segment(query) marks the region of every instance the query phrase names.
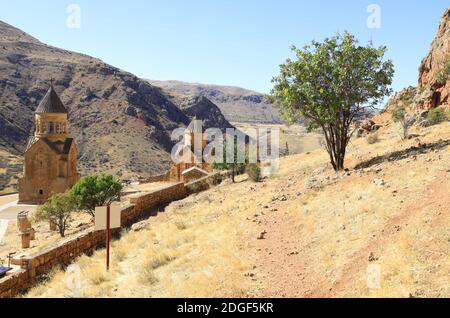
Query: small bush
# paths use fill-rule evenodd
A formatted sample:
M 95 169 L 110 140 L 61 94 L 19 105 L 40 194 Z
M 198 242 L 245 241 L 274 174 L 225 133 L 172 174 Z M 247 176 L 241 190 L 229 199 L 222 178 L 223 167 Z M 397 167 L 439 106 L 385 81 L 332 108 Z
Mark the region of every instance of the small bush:
M 441 66 L 439 68 L 437 71 L 436 75 L 436 79 L 437 83 L 442 85 L 446 83 L 450 78 L 450 56 L 448 56 Z
M 369 134 L 366 138 L 367 143 L 370 144 L 374 144 L 378 142 L 379 140 L 379 136 L 377 132 L 376 132 Z
M 394 122 L 400 122 L 405 118 L 406 112 L 405 108 L 401 106 L 399 106 L 395 108 L 392 114 L 392 119 L 393 117 Z
M 253 164 L 248 164 L 246 168 L 246 171 L 250 179 L 254 181 L 254 182 L 258 182 L 261 181 L 261 170 L 259 165 L 255 163 L 251 163 Z
M 151 268 L 154 270 L 160 267 L 164 266 L 168 264 L 175 259 L 175 258 L 163 253 L 155 256 L 151 259 L 150 264 Z
M 444 109 L 440 108 L 435 108 L 433 109 L 432 109 L 428 112 L 427 119 L 431 125 L 435 125 L 440 123 L 446 120 L 447 118 Z
M 412 115 L 407 113 L 407 111 L 404 106 L 399 106 L 393 111 L 392 116 L 393 121 L 400 124 L 402 131 L 402 132 L 401 136 L 403 140 L 408 139 L 409 133 L 409 129 L 415 122 L 416 121 L 415 116 Z

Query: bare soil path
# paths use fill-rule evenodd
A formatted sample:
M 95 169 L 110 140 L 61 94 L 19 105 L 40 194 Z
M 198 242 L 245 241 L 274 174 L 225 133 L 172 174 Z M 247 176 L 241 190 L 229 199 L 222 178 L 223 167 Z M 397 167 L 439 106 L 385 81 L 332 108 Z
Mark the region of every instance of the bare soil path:
M 409 296 L 447 296 L 450 291 L 448 256 L 450 249 L 448 234 L 450 215 L 450 183 L 449 146 L 428 154 L 415 155 L 397 162 L 383 162 L 369 173 L 352 171 L 350 176 L 334 185 L 322 187 L 311 199 L 304 187 L 305 181 L 301 176 L 292 177 L 284 176 L 274 186 L 273 196 L 257 219 L 261 235 L 257 241 L 253 257 L 259 285 L 255 286 L 257 297 L 320 297 Z M 383 289 L 376 291 L 369 289 L 367 282 L 368 264 L 381 264 Z M 387 185 L 372 188 L 376 178 L 387 180 Z M 355 223 L 355 215 L 366 219 L 359 228 Z M 302 218 L 311 213 L 312 225 Z M 314 203 L 310 206 L 301 204 L 303 199 Z M 348 201 L 347 211 L 338 204 Z M 401 285 L 392 282 L 400 281 Z M 367 198 L 363 195 L 366 190 Z

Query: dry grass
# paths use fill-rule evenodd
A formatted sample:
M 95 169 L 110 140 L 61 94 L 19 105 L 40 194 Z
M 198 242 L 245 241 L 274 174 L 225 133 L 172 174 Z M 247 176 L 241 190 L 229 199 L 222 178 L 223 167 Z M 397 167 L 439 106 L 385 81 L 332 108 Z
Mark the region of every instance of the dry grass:
M 84 297 L 162 297 L 267 296 L 370 297 L 449 296 L 450 252 L 449 232 L 450 212 L 448 172 L 450 168 L 450 150 L 447 148 L 436 152 L 378 165 L 372 171 L 356 172 L 318 190 L 305 190 L 304 185 L 311 174 L 327 162 L 327 154 L 320 150 L 305 154 L 283 158 L 277 175 L 255 184 L 240 176 L 235 184 L 227 182 L 209 190 L 172 204 L 155 218 L 151 218 L 148 227 L 142 231 L 125 233 L 120 241 L 115 241 L 112 247 L 114 261 L 109 275 L 104 273 L 104 251 L 98 251 L 91 257 L 83 256 L 76 261 L 81 273 L 81 284 Z M 350 168 L 363 160 L 417 144 L 417 140 L 401 141 L 393 126 L 382 129 L 379 143 L 370 145 L 363 139 L 353 140 L 350 146 L 347 164 Z M 27 297 L 58 297 L 78 294 L 67 286 L 71 273 L 57 271 L 48 283 L 35 287 Z M 419 130 L 421 143 L 450 138 L 450 123 L 446 123 Z M 368 265 L 379 265 L 381 270 L 381 288 L 367 288 Z M 318 178 L 335 175 L 328 168 L 318 174 Z M 381 187 L 372 181 L 380 177 L 387 183 Z M 266 240 L 256 239 L 263 230 L 267 230 Z M 287 200 L 272 200 L 286 194 Z M 294 250 L 298 255 L 289 254 Z
M 223 201 L 220 207 L 210 204 L 208 197 L 212 193 L 203 193 L 171 205 L 165 212 L 150 220 L 149 226 L 142 231 L 125 233 L 121 240 L 115 241 L 111 248 L 113 259 L 110 273 L 106 273 L 104 267 L 104 251 L 97 251 L 92 257 L 82 256 L 75 262 L 80 268 L 84 297 L 157 297 L 161 296 L 176 297 L 188 296 L 195 297 L 209 297 L 221 295 L 224 290 L 231 296 L 241 296 L 247 293 L 246 285 L 243 281 L 243 273 L 249 266 L 244 259 L 238 257 L 240 242 L 240 231 L 237 220 L 233 218 L 233 214 L 238 212 L 232 201 L 226 198 L 227 186 L 220 186 L 212 190 Z M 60 271 L 46 284 L 47 288 L 36 287 L 29 293 L 28 297 L 60 297 L 69 293 L 65 281 L 70 281 L 70 274 Z

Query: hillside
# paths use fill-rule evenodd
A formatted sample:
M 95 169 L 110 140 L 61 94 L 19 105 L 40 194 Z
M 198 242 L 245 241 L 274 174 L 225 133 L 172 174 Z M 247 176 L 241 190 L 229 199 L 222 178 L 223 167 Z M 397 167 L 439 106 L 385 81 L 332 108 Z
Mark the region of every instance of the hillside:
M 400 104 L 408 104 L 413 112 L 424 113 L 435 107 L 447 107 L 449 102 L 446 94 L 450 78 L 432 75 L 443 66 L 441 57 L 448 53 L 448 31 L 450 10 L 443 15 L 437 36 L 419 70 L 419 85 L 397 93 L 388 104 L 384 112 L 373 119 L 379 126 L 374 139 L 353 137 L 347 149 L 346 170 L 338 173 L 331 168 L 326 150 L 313 148 L 304 153 L 281 158 L 279 172 L 257 183 L 250 181 L 246 175 L 238 176 L 236 184 L 228 180 L 206 191 L 172 203 L 153 217 L 139 230 L 124 231 L 122 237 L 114 242 L 112 249 L 114 266 L 108 275 L 104 271 L 105 250 L 99 250 L 92 256 L 82 256 L 74 263 L 80 269 L 81 289 L 73 289 L 66 283 L 73 280 L 72 273 L 56 270 L 48 277 L 48 281 L 32 289 L 26 297 L 71 297 L 75 295 L 87 297 L 419 297 L 449 297 L 450 247 L 449 225 L 450 220 L 450 123 L 448 119 L 437 125 L 415 126 L 410 129 L 410 138 L 402 141 L 400 126 L 392 122 L 391 111 Z M 292 131 L 283 138 L 288 144 L 291 138 L 300 131 Z M 188 95 L 192 87 L 188 87 L 188 92 L 175 93 L 171 98 Z
M 25 148 L 28 136 L 34 133 L 34 110 L 46 92 L 52 78 L 56 90 L 69 110 L 70 135 L 75 137 L 79 152 L 79 170 L 82 175 L 101 171 L 113 173 L 123 179 L 158 174 L 166 171 L 169 165 L 170 153 L 173 143 L 170 139 L 170 134 L 173 129 L 187 125 L 194 116 L 201 119 L 208 117 L 208 123 L 215 127 L 225 128 L 231 126 L 213 103 L 190 105 L 185 112 L 176 105 L 157 88 L 131 74 L 104 63 L 99 59 L 49 46 L 28 35 L 19 29 L 0 21 L 0 155 L 3 163 L 10 156 L 20 157 Z M 17 178 L 17 167 L 2 165 L 0 172 L 0 190 Z M 204 106 L 211 107 L 214 119 Z
M 218 106 L 228 121 L 233 122 L 258 123 L 282 123 L 277 108 L 266 100 L 263 94 L 238 87 L 189 83 L 177 81 L 160 81 L 150 80 L 149 82 L 154 85 L 160 87 L 170 96 L 174 98 L 200 95 L 208 98 Z
M 227 182 L 204 192 L 173 203 L 155 217 L 150 218 L 146 227 L 138 232 L 130 231 L 112 245 L 112 271 L 107 275 L 104 271 L 105 250 L 98 250 L 92 257 L 82 256 L 75 263 L 81 269 L 82 297 L 357 297 L 450 297 L 448 279 L 450 247 L 449 243 L 450 205 L 450 122 L 436 126 L 416 129 L 417 138 L 403 142 L 398 137 L 399 126 L 391 124 L 380 129 L 380 142 L 369 145 L 365 138 L 354 139 L 349 149 L 347 164 L 349 171 L 336 175 L 329 166 L 326 152 L 319 150 L 280 159 L 280 173 L 259 183 L 253 183 L 243 176 L 234 184 Z M 70 273 L 55 271 L 50 276 L 49 281 L 32 289 L 27 297 L 71 297 L 81 291 L 68 288 L 67 281 L 71 281 Z

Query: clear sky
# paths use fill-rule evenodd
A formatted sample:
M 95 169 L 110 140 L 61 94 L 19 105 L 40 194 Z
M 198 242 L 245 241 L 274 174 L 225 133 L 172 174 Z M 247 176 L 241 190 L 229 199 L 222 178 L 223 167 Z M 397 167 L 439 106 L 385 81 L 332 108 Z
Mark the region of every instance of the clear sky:
M 271 77 L 277 74 L 279 65 L 290 55 L 289 45 L 302 46 L 314 39 L 319 40 L 345 30 L 354 34 L 364 43 L 372 39 L 375 45 L 388 45 L 388 57 L 394 60 L 396 72 L 393 88 L 397 90 L 417 83 L 419 62 L 428 52 L 429 46 L 436 33 L 440 17 L 449 5 L 448 0 L 409 1 L 405 0 L 303 0 L 108 0 L 38 0 L 0 0 L 0 19 L 21 29 L 48 44 L 98 57 L 108 63 L 144 78 L 163 80 L 173 79 L 192 82 L 235 85 L 266 93 L 271 89 Z M 367 19 L 372 13 L 366 11 L 371 4 L 377 4 L 381 10 L 381 28 L 368 28 Z M 76 4 L 80 10 L 79 20 L 74 7 L 69 4 Z

